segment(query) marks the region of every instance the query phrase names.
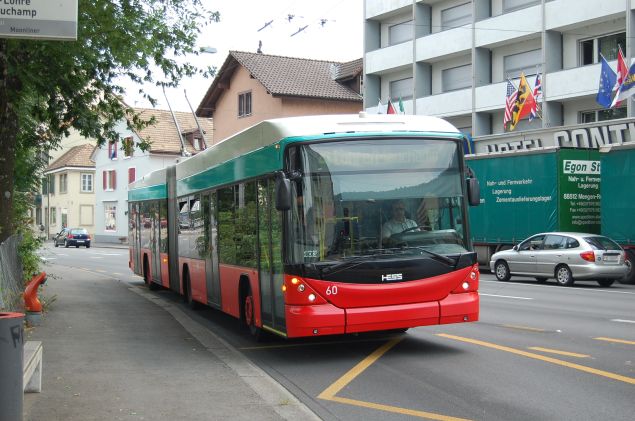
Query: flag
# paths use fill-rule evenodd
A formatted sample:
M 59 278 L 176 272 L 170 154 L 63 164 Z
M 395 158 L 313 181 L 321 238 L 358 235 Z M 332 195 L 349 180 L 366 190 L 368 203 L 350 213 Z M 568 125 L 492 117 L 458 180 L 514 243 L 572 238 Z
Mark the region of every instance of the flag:
M 525 77 L 524 72 L 521 72 L 521 76 L 515 103 L 514 104 L 512 110 L 512 118 L 510 128 L 510 130 L 514 130 L 519 121 L 530 114 L 531 110 L 535 105 L 535 100 Z
M 388 101 L 386 114 L 396 114 L 396 111 L 394 105 L 393 105 L 391 100 L 389 99 Z
M 377 113 L 379 114 L 383 114 L 383 106 L 381 102 L 381 100 L 380 98 L 378 104 L 377 109 Z
M 504 122 L 503 120 L 504 129 L 507 129 L 508 124 L 512 121 L 512 112 L 513 106 L 516 100 L 517 90 L 509 79 L 507 79 L 507 86 L 506 101 L 504 115 Z
M 626 99 L 635 94 L 635 64 L 633 64 L 628 71 L 624 80 L 619 89 L 618 93 L 611 104 L 612 107 L 614 103 L 616 104 L 625 99 Z M 600 91 L 602 88 L 602 84 L 600 84 Z M 608 100 L 610 100 L 610 92 L 609 94 Z M 600 96 L 600 92 L 598 92 L 598 97 Z M 600 82 L 602 83 L 602 78 Z M 609 70 L 611 70 L 609 66 Z
M 621 47 L 618 48 L 617 69 L 617 78 L 612 90 L 615 94 L 613 101 L 611 104 L 611 108 L 621 105 L 621 100 L 619 100 L 619 96 L 623 83 L 626 79 L 628 75 L 628 69 L 625 63 L 624 57 L 622 52 Z
M 405 110 L 403 102 L 401 97 L 400 95 L 398 104 L 399 106 L 399 110 L 401 114 L 405 114 Z
M 535 118 L 540 117 L 540 102 L 542 95 L 542 88 L 541 84 L 540 73 L 537 73 L 534 85 L 533 93 L 534 99 L 534 104 L 530 111 L 529 121 L 533 121 Z
M 596 102 L 606 108 L 610 108 L 612 101 L 611 95 L 612 93 L 612 89 L 616 82 L 617 76 L 603 56 L 601 56 L 601 71 L 599 83 L 599 87 L 598 92 L 596 96 Z

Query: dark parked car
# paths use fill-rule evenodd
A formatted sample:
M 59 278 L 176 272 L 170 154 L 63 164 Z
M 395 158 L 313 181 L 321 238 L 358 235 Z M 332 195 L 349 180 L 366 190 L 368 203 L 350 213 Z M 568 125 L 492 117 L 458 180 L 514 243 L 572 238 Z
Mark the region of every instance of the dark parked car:
M 624 250 L 614 241 L 607 237 L 595 234 L 562 232 L 549 232 L 535 235 L 523 241 L 511 249 L 498 252 L 491 257 L 490 268 L 499 281 L 508 281 L 512 275 L 534 276 L 539 282 L 543 282 L 550 278 L 555 278 L 557 285 L 570 286 L 576 281 L 595 280 L 599 285 L 607 287 L 626 275 L 628 268 L 625 263 Z
M 91 238 L 87 230 L 83 228 L 65 228 L 55 236 L 54 241 L 55 247 L 62 245 L 66 247 L 73 246 L 79 248 L 79 246 L 85 246 L 86 248 L 90 248 L 91 242 Z

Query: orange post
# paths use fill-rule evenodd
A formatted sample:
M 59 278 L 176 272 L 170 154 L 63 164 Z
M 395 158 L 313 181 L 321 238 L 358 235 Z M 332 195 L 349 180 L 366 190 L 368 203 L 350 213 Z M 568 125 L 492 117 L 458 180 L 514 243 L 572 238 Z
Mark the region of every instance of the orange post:
M 39 274 L 34 276 L 29 282 L 27 286 L 23 295 L 25 304 L 25 309 L 29 312 L 42 312 L 42 306 L 38 298 L 37 293 L 39 286 L 47 280 L 45 271 Z

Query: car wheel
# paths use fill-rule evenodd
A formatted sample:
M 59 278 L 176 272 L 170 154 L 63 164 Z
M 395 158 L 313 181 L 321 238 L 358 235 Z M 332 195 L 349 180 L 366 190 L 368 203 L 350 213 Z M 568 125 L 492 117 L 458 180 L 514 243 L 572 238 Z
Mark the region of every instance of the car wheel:
M 628 269 L 627 273 L 621 280 L 620 278 L 620 283 L 625 284 L 635 284 L 635 272 L 634 268 L 635 264 L 635 252 L 630 249 L 625 250 L 625 263 Z
M 91 247 L 90 244 L 86 244 L 86 248 L 90 248 Z
M 77 243 L 76 248 L 79 248 L 79 245 Z
M 570 269 L 566 265 L 562 265 L 558 267 L 557 266 L 555 275 L 557 284 L 561 286 L 571 286 L 575 283 Z
M 59 247 L 59 245 L 57 241 L 55 239 L 54 242 L 55 247 Z
M 614 280 L 598 280 L 597 283 L 602 287 L 609 287 L 616 281 Z
M 546 282 L 548 278 L 544 277 L 537 277 L 535 278 L 538 282 L 539 283 L 544 283 Z
M 507 281 L 509 280 L 511 276 L 510 275 L 509 268 L 506 262 L 501 260 L 502 261 L 497 261 L 495 265 L 495 275 L 498 281 Z
M 67 248 L 69 247 L 69 245 L 67 241 L 68 240 L 64 240 L 64 247 Z

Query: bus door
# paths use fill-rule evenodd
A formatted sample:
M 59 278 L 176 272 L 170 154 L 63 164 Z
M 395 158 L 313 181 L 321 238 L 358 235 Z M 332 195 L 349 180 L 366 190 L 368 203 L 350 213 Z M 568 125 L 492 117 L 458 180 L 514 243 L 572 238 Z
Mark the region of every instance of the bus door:
M 153 201 L 150 208 L 151 226 L 151 242 L 150 246 L 151 250 L 151 270 L 153 279 L 161 285 L 161 268 L 160 245 L 160 223 L 159 206 L 158 202 Z
M 258 185 L 258 208 L 259 276 L 261 300 L 261 315 L 263 325 L 283 334 L 286 332 L 285 321 L 285 306 L 282 288 L 283 281 L 282 256 L 281 248 L 282 240 L 282 229 L 281 214 L 275 209 L 274 200 L 274 180 L 259 180 Z
M 140 231 L 139 202 L 129 203 L 129 222 L 128 220 L 130 233 L 129 238 L 130 247 L 132 248 L 132 256 L 133 266 L 135 273 L 139 274 L 142 272 L 141 261 L 141 255 L 140 251 L 141 247 Z
M 206 193 L 202 195 L 202 205 L 204 225 L 205 261 L 207 300 L 210 305 L 220 309 L 221 304 L 220 293 L 220 283 L 217 238 L 216 193 Z

